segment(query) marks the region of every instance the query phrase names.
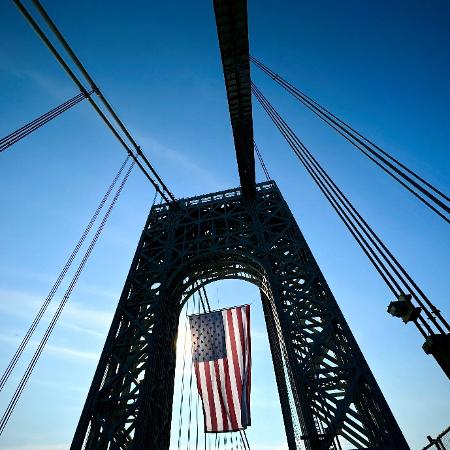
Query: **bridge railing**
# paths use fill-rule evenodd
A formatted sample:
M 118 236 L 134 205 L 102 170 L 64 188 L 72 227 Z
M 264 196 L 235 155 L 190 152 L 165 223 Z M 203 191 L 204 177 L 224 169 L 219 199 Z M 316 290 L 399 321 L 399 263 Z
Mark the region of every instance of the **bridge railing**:
M 179 206 L 183 208 L 195 207 L 201 204 L 206 205 L 218 201 L 235 198 L 241 196 L 242 193 L 241 188 L 233 188 L 226 190 L 217 192 L 188 198 L 180 199 L 178 201 Z M 268 181 L 256 184 L 256 192 L 266 191 L 274 188 L 276 185 L 274 181 Z M 152 211 L 155 213 L 164 212 L 169 209 L 169 205 L 165 203 L 153 205 Z
M 422 449 L 424 450 L 428 449 L 437 450 L 450 450 L 450 426 L 449 426 L 434 439 L 429 436 L 428 435 L 428 440 L 431 442 Z

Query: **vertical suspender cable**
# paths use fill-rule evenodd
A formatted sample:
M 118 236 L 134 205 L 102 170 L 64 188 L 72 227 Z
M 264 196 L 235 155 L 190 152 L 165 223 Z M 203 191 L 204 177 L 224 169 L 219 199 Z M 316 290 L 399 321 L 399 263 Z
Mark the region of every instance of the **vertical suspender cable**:
M 185 320 L 185 330 L 183 346 L 183 359 L 182 372 L 181 391 L 181 395 L 179 413 L 179 427 L 178 434 L 177 449 L 180 450 L 181 448 L 181 440 L 182 428 L 183 418 L 182 414 L 183 414 L 184 390 L 185 371 L 186 363 L 186 352 L 187 354 L 186 346 L 188 327 L 187 319 L 188 315 L 188 303 L 186 303 Z
M 111 193 L 129 160 L 128 155 L 122 164 L 97 207 L 88 224 L 84 230 L 79 240 L 75 246 L 59 275 L 52 287 L 46 299 L 42 305 L 11 360 L 4 372 L 0 380 L 0 391 L 2 390 L 27 345 L 53 297 L 66 275 L 80 249 Z
M 270 181 L 270 176 L 264 161 L 262 157 L 261 153 L 255 141 L 253 141 L 254 145 L 255 152 L 259 161 L 266 178 L 267 181 Z
M 198 450 L 199 446 L 199 395 L 196 395 L 196 430 L 195 445 L 195 449 Z
M 41 355 L 49 338 L 52 333 L 57 322 L 87 262 L 119 197 L 135 163 L 132 162 L 127 171 L 96 232 L 89 245 L 56 311 L 27 368 L 0 421 L 0 435 L 2 434 L 17 403 Z
M 206 286 L 202 286 L 199 290 L 199 294 L 200 300 L 203 306 L 204 309 L 206 304 L 208 313 L 209 312 L 211 312 L 210 302 L 209 301 L 205 287 Z M 245 450 L 250 450 L 250 446 L 247 438 L 245 429 L 243 430 L 239 430 L 241 441 L 243 444 L 245 448 Z M 216 437 L 217 439 L 217 435 L 216 433 Z
M 198 392 L 197 391 L 196 400 L 196 446 L 196 450 L 198 450 L 199 440 L 199 414 L 200 400 L 200 396 Z M 198 307 L 197 311 L 199 315 L 201 312 L 201 305 L 200 298 L 198 298 Z M 205 441 L 205 448 L 206 446 L 206 439 Z
M 191 431 L 192 417 L 192 397 L 193 371 L 194 373 L 193 366 L 193 360 L 191 356 L 190 374 L 189 389 L 188 407 L 189 411 L 188 421 L 187 438 L 187 450 L 190 450 Z M 196 308 L 196 302 L 195 295 L 193 295 L 193 311 L 195 314 Z

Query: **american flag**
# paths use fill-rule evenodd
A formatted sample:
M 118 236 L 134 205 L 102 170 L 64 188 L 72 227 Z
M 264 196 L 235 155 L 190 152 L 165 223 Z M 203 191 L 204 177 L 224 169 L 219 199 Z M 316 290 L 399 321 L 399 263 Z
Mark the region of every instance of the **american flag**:
M 203 404 L 205 427 L 206 432 L 215 432 L 236 431 L 244 429 L 251 424 L 250 415 L 251 354 L 250 349 L 250 305 L 246 305 L 208 313 L 189 316 L 192 344 L 192 354 L 197 383 L 197 388 Z

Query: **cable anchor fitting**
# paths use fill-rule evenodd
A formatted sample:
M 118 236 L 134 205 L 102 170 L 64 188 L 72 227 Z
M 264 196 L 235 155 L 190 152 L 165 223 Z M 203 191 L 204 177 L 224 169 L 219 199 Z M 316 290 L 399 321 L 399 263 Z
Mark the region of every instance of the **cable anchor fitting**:
M 99 87 L 95 84 L 91 84 L 92 91 L 97 95 L 100 96 L 101 94 Z
M 83 85 L 81 88 L 80 86 L 80 91 L 82 95 L 86 98 L 88 98 L 92 92 L 93 91 L 89 92 L 87 91 Z

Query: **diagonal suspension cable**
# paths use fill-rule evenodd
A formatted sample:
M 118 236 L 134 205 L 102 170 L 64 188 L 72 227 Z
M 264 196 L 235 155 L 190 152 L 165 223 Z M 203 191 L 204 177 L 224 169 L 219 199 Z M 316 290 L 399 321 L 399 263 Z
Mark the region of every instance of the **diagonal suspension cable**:
M 0 435 L 2 434 L 21 395 L 43 351 L 70 296 L 98 240 L 123 189 L 134 166 L 134 162 L 132 161 L 123 178 L 108 208 L 79 265 L 64 295 L 45 332 L 37 348 L 6 409 L 0 421 Z
M 116 124 L 129 140 L 137 154 L 135 155 L 129 146 L 116 128 L 101 109 L 92 96 L 87 97 L 89 102 L 107 126 L 118 141 L 163 198 L 168 203 L 176 204 L 176 199 L 167 187 L 157 172 L 142 151 L 140 147 L 133 138 L 110 104 L 106 100 L 99 88 L 93 81 L 69 45 L 48 15 L 40 3 L 34 1 L 33 3 L 56 36 L 58 40 L 64 47 L 75 64 L 82 72 L 91 88 L 97 94 Z M 22 14 L 34 30 L 81 92 L 88 92 L 79 78 L 70 67 L 61 54 L 52 43 L 41 27 L 33 18 L 27 9 L 20 0 L 12 0 Z M 142 158 L 147 168 L 140 162 L 137 156 Z
M 250 60 L 259 68 L 337 132 L 385 172 L 393 178 L 406 189 L 429 208 L 447 222 L 450 223 L 450 198 L 437 188 L 395 158 L 349 125 L 277 74 L 254 57 L 250 56 Z M 427 197 L 425 199 L 420 193 Z
M 267 181 L 271 181 L 269 180 L 271 179 L 267 168 L 260 151 L 255 141 L 253 141 L 254 147 L 255 152 L 259 161 L 265 176 Z
M 289 144 L 295 153 L 343 221 L 393 293 L 397 296 L 406 292 L 411 293 L 426 315 L 429 320 L 436 327 L 434 331 L 421 313 L 415 323 L 421 333 L 426 337 L 427 333 L 431 335 L 436 332 L 443 333 L 450 328 L 448 324 L 437 309 L 409 275 L 357 211 L 320 165 L 272 106 L 257 87 L 252 82 L 252 91 L 256 97 Z M 388 267 L 395 273 L 393 275 Z
M 278 128 L 283 132 L 280 126 L 284 128 L 284 135 L 287 140 L 292 139 L 296 140 L 297 146 L 305 152 L 308 152 L 306 148 L 292 131 L 287 125 L 262 94 L 259 90 L 256 91 L 256 86 L 254 86 L 255 91 L 257 94 L 257 99 L 263 101 L 266 108 L 265 108 L 271 117 L 276 123 Z M 368 224 L 362 218 L 353 207 L 340 190 L 339 191 L 340 195 L 348 205 L 352 208 L 352 212 L 357 214 L 359 218 L 365 226 L 369 228 Z M 378 237 L 374 234 L 372 229 L 370 227 L 370 231 L 373 235 L 377 239 L 378 243 L 382 245 L 383 249 L 387 251 L 389 256 L 393 257 L 392 253 L 389 252 L 387 248 Z M 434 308 L 431 303 L 429 305 L 438 315 L 438 311 Z M 331 178 L 324 172 L 328 178 L 327 181 L 332 182 Z M 299 151 L 297 148 L 292 149 L 296 152 L 297 156 Z M 307 156 L 312 157 L 311 153 L 306 153 Z M 419 294 L 424 295 L 421 289 Z M 417 286 L 414 282 L 414 287 L 418 288 Z M 391 289 L 395 294 L 395 290 L 393 290 L 391 285 Z M 314 160 L 315 164 L 318 164 L 316 160 Z M 334 183 L 334 188 L 338 189 Z M 396 282 L 393 277 L 394 285 Z M 402 271 L 406 272 L 402 267 Z M 394 261 L 399 264 L 397 260 Z M 287 132 L 288 136 L 285 136 Z M 323 171 L 323 168 L 319 168 Z M 400 288 L 397 283 L 397 287 Z M 402 289 L 400 292 L 403 293 Z M 409 280 L 410 278 L 408 274 Z
M 134 139 L 105 96 L 74 52 L 54 22 L 41 4 L 39 0 L 32 0 L 32 2 L 56 37 L 77 67 L 86 79 L 91 87 L 97 94 L 101 101 L 125 135 L 132 144 L 138 155 L 143 158 L 146 164 L 163 188 L 173 202 L 177 201 L 165 184 L 142 151 L 141 148 Z
M 288 142 L 290 144 L 292 143 L 291 138 L 289 135 L 283 128 L 274 112 L 270 110 L 270 106 L 268 106 L 268 103 L 264 103 L 264 99 L 260 96 L 255 85 L 254 90 L 255 97 L 262 102 L 262 105 L 279 130 Z M 376 262 L 372 260 L 372 261 L 388 286 L 395 295 L 398 295 L 398 293 L 391 282 L 393 281 L 395 284 L 395 279 L 388 280 L 383 272 L 379 268 Z M 301 153 L 294 147 L 294 152 L 300 159 L 303 164 L 304 160 Z M 314 172 L 308 171 L 313 177 L 315 176 Z M 304 165 L 308 170 L 309 166 L 305 163 Z M 320 182 L 320 179 L 314 178 L 314 180 Z M 358 237 L 354 235 L 355 238 L 358 239 Z M 362 241 L 357 241 L 361 244 Z M 340 217 L 345 220 L 342 216 Z M 381 265 L 382 263 L 378 260 Z M 384 268 L 386 266 L 381 266 Z M 325 191 L 322 192 L 326 193 Z
M 24 350 L 28 344 L 36 328 L 44 314 L 67 273 L 90 231 L 116 184 L 129 160 L 129 156 L 128 155 L 122 164 L 97 207 L 89 222 L 71 253 L 64 266 L 41 307 L 38 312 L 20 344 L 4 372 L 0 380 L 0 391 L 2 390 L 15 367 Z
M 61 114 L 82 101 L 93 93 L 93 90 L 86 92 L 82 92 L 56 107 L 42 115 L 20 128 L 11 133 L 0 140 L 0 152 L 2 152 L 8 148 L 33 132 Z

